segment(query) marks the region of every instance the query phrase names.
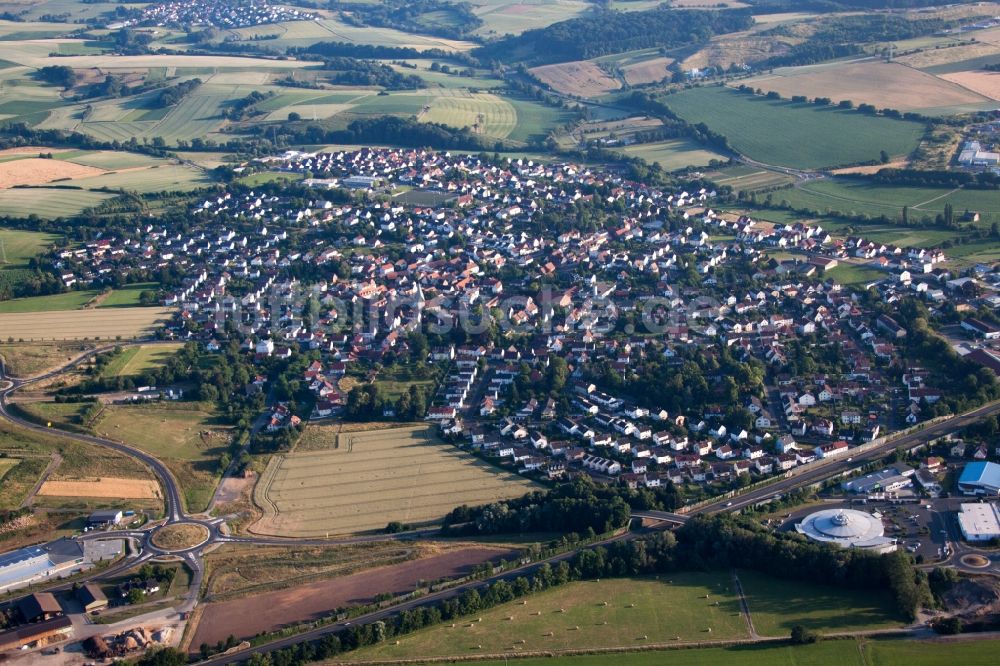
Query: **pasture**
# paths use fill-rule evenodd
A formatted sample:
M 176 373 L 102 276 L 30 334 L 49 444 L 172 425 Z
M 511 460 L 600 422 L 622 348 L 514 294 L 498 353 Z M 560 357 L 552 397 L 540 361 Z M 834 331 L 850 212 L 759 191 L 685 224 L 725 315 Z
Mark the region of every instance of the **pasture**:
M 943 211 L 945 204 L 950 203 L 958 216 L 967 209 L 981 213 L 981 224 L 988 224 L 994 221 L 1000 221 L 1000 196 L 997 191 L 893 186 L 873 184 L 863 180 L 836 178 L 826 178 L 809 182 L 798 187 L 774 192 L 773 201 L 786 201 L 794 207 L 815 210 L 822 214 L 865 214 L 875 216 L 886 214 L 892 221 L 900 217 L 903 206 L 908 206 L 910 219 L 919 219 L 925 216 L 932 218 Z
M 863 648 L 869 666 L 936 666 L 946 663 L 960 664 L 964 666 L 989 666 L 996 663 L 997 652 L 1000 648 L 1000 639 L 953 642 L 894 640 L 880 640 L 867 642 Z
M 888 63 L 879 61 L 849 62 L 776 69 L 773 73 L 748 80 L 746 84 L 767 91 L 775 91 L 787 98 L 797 95 L 803 95 L 811 99 L 815 97 L 829 97 L 835 102 L 842 100 L 872 104 L 880 108 L 892 108 L 903 111 L 919 111 L 932 114 L 948 114 L 992 108 L 991 99 L 961 81 L 943 79 L 898 63 Z
M 596 97 L 617 90 L 622 87 L 620 82 L 611 76 L 595 63 L 590 61 L 575 61 L 536 67 L 527 70 L 535 77 L 558 92 L 569 95 L 587 97 Z
M 0 190 L 0 208 L 6 215 L 14 217 L 27 217 L 33 214 L 42 218 L 51 219 L 74 216 L 115 196 L 109 193 L 97 192 L 75 189 L 45 188 L 17 188 L 15 189 Z
M 508 34 L 520 34 L 528 30 L 545 27 L 554 23 L 570 19 L 592 10 L 592 5 L 584 0 L 472 0 L 473 12 L 483 20 L 483 25 L 477 30 L 477 34 L 483 36 L 500 36 Z
M 273 457 L 254 491 L 255 501 L 264 511 L 264 517 L 249 529 L 255 533 L 295 537 L 311 537 L 382 529 L 391 521 L 415 524 L 434 522 L 460 503 L 481 504 L 522 495 L 539 486 L 514 474 L 499 470 L 436 438 L 431 427 L 421 426 L 338 434 L 338 426 L 309 426 L 303 438 L 325 441 L 327 449 L 293 453 Z
M 228 448 L 232 428 L 223 424 L 215 414 L 197 404 L 182 403 L 173 405 L 107 406 L 92 429 L 103 436 L 119 440 L 155 455 L 167 465 L 180 484 L 188 511 L 204 511 L 212 496 L 219 476 L 218 457 Z
M 664 170 L 671 171 L 691 166 L 706 166 L 714 160 L 724 161 L 729 158 L 721 154 L 705 148 L 692 140 L 684 138 L 645 144 L 634 144 L 618 149 L 626 156 L 640 158 L 651 164 L 658 163 Z
M 794 177 L 776 171 L 772 171 L 749 165 L 738 164 L 706 173 L 706 177 L 718 185 L 728 185 L 736 191 L 754 191 L 794 183 Z
M 173 315 L 173 310 L 161 308 L 127 308 L 80 310 L 72 309 L 86 302 L 79 295 L 87 296 L 88 292 L 69 292 L 53 296 L 44 296 L 0 302 L 0 330 L 5 338 L 23 341 L 107 340 L 132 338 L 150 334 Z M 58 303 L 64 309 L 59 311 L 51 311 L 51 306 Z M 71 295 L 78 300 L 67 301 Z
M 704 122 L 709 128 L 726 136 L 733 148 L 746 156 L 764 163 L 802 169 L 813 169 L 878 160 L 883 149 L 891 156 L 908 155 L 916 148 L 924 132 L 923 124 L 866 115 L 859 112 L 773 100 L 747 95 L 719 86 L 688 89 L 661 99 L 675 112 L 690 122 Z
M 145 291 L 151 291 L 155 292 L 159 286 L 157 283 L 136 283 L 112 290 L 109 294 L 103 295 L 96 307 L 103 308 L 135 307 L 140 305 L 140 296 Z
M 388 643 L 344 655 L 353 660 L 378 660 L 494 654 L 515 650 L 540 651 L 614 647 L 633 647 L 652 644 L 747 638 L 747 631 L 730 576 L 725 573 L 673 573 L 657 577 L 610 579 L 572 583 L 523 598 L 526 603 L 516 601 L 480 612 L 477 616 L 420 631 L 401 637 L 398 645 Z
M 738 575 L 748 604 L 755 629 L 763 636 L 788 636 L 795 625 L 801 625 L 817 632 L 851 632 L 904 626 L 905 622 L 896 614 L 892 596 L 885 590 L 854 589 L 796 581 L 785 581 L 751 571 L 739 571 Z
M 97 296 L 97 292 L 93 290 L 84 290 L 80 291 L 70 291 L 62 293 L 21 298 L 5 301 L 0 301 L 0 314 L 29 313 L 51 311 L 75 310 L 81 308 Z M 0 327 L 7 335 L 19 338 L 24 336 L 9 332 L 13 330 L 6 327 Z
M 802 646 L 748 645 L 694 649 L 682 649 L 636 652 L 615 652 L 612 657 L 606 654 L 573 655 L 516 659 L 517 666 L 606 666 L 612 658 L 615 666 L 707 666 L 867 666 L 861 656 L 858 643 L 851 640 L 837 640 Z M 475 661 L 479 666 L 510 666 L 506 659 Z M 908 666 L 908 662 L 899 662 L 891 666 Z

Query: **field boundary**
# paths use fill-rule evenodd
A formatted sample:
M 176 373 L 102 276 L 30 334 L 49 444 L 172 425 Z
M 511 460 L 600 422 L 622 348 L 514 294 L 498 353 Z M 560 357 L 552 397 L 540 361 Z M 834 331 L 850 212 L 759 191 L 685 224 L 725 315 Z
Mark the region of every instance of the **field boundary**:
M 269 461 L 264 471 L 259 477 L 251 495 L 254 503 L 265 515 L 271 514 L 276 516 L 278 513 L 278 508 L 268 495 L 268 491 L 284 459 L 284 456 L 278 455 L 273 455 Z M 267 534 L 253 529 L 259 520 L 246 528 L 248 532 L 255 534 Z

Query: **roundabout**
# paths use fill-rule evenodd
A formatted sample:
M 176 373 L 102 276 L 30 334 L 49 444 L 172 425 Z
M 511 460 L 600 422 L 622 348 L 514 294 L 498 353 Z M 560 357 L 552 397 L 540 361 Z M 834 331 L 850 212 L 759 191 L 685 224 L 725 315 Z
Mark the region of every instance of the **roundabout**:
M 211 532 L 208 527 L 196 522 L 176 522 L 167 524 L 155 529 L 150 538 L 150 544 L 156 549 L 165 553 L 172 553 L 185 552 L 200 547 L 211 539 Z
M 985 568 L 989 567 L 991 563 L 989 559 L 981 555 L 975 554 L 967 554 L 960 558 L 961 563 L 966 566 L 972 568 Z

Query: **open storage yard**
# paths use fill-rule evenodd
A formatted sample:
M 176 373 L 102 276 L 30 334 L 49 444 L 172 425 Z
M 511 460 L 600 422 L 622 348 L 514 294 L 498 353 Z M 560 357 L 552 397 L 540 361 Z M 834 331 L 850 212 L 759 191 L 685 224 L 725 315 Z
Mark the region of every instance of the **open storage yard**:
M 44 307 L 33 309 L 33 305 L 42 305 L 37 300 L 51 297 L 39 297 L 5 302 L 0 310 L 0 330 L 7 337 L 20 341 L 54 341 L 88 339 L 99 339 L 112 340 L 119 336 L 123 338 L 139 337 L 150 333 L 162 322 L 172 316 L 172 310 L 159 308 L 125 308 L 85 310 L 42 311 Z M 24 310 L 13 309 L 20 305 Z M 85 292 L 70 292 L 70 295 Z
M 333 426 L 310 426 L 313 436 L 326 437 L 331 449 L 288 454 L 274 457 L 255 488 L 255 500 L 265 513 L 264 518 L 249 529 L 255 533 L 293 537 L 309 537 L 381 529 L 391 521 L 416 524 L 437 520 L 459 504 L 481 504 L 522 495 L 538 486 L 514 474 L 497 469 L 452 446 L 438 441 L 429 425 L 365 432 L 338 434 Z

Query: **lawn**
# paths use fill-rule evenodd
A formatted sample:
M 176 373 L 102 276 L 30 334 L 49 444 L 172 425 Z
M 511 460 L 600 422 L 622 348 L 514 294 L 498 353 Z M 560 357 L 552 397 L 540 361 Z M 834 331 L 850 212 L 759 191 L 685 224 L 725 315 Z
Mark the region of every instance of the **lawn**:
M 357 660 L 404 659 L 502 653 L 517 645 L 519 650 L 560 650 L 611 647 L 633 647 L 647 644 L 747 638 L 748 632 L 728 573 L 677 573 L 658 577 L 602 579 L 598 581 L 576 582 L 526 597 L 525 602 L 515 601 L 450 624 L 444 624 L 402 637 L 399 645 L 385 644 L 344 655 Z
M 513 662 L 516 666 L 606 666 L 612 663 L 616 666 L 734 666 L 869 666 L 862 660 L 856 641 L 846 640 L 837 640 L 802 646 L 740 645 L 722 648 L 665 650 L 657 651 L 605 654 L 518 659 Z M 509 666 L 506 660 L 496 661 L 475 661 L 480 666 Z M 894 662 L 892 666 L 911 666 L 906 662 Z
M 123 441 L 158 457 L 168 466 L 180 484 L 188 511 L 198 512 L 206 508 L 214 492 L 219 475 L 218 458 L 228 448 L 231 428 L 221 423 L 221 419 L 208 408 L 198 404 L 182 403 L 173 405 L 131 406 L 108 406 L 93 428 L 100 435 Z
M 23 298 L 0 302 L 0 313 L 33 313 L 37 312 L 75 310 L 81 308 L 97 295 L 97 291 L 88 290 L 84 291 L 71 291 L 59 294 Z
M 908 155 L 914 150 L 924 133 L 924 127 L 919 123 L 869 116 L 856 111 L 801 104 L 746 95 L 725 87 L 713 86 L 689 89 L 661 98 L 674 112 L 689 122 L 703 122 L 711 129 L 726 136 L 734 149 L 752 159 L 767 163 L 801 169 L 816 169 L 879 159 L 882 149 L 892 156 Z
M 751 571 L 739 571 L 739 576 L 755 628 L 762 636 L 787 636 L 796 624 L 820 632 L 846 632 L 897 627 L 906 624 L 895 614 L 891 596 L 883 590 L 858 590 L 836 586 L 781 580 Z

